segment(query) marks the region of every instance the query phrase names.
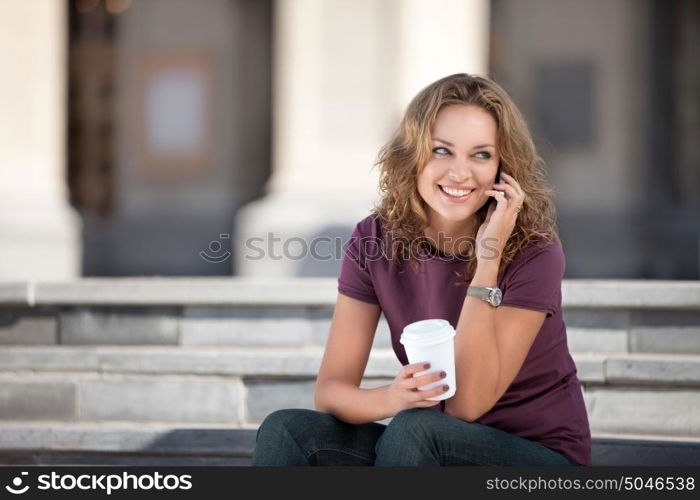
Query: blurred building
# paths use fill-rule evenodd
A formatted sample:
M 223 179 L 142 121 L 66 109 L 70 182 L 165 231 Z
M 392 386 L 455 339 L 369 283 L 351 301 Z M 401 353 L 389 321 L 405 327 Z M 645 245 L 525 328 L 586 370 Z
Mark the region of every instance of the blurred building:
M 83 274 L 88 275 L 231 275 L 231 235 L 237 209 L 258 196 L 270 174 L 271 128 L 272 1 L 263 0 L 249 1 L 211 0 L 196 2 L 185 0 L 111 1 L 84 0 L 68 2 L 70 37 L 70 141 L 68 168 L 73 205 L 81 212 L 83 223 Z M 199 255 L 211 246 L 215 249 L 207 261 Z
M 491 74 L 509 91 L 531 123 L 541 153 L 547 163 L 555 189 L 561 234 L 567 257 L 567 278 L 594 278 L 699 279 L 700 200 L 700 2 L 693 0 L 626 0 L 578 2 L 574 0 L 492 0 Z
M 440 76 L 466 71 L 491 75 L 510 92 L 530 123 L 554 185 L 569 278 L 630 278 L 699 279 L 700 195 L 700 4 L 693 0 L 453 0 L 433 3 L 419 0 L 91 0 L 0 0 L 0 35 L 5 43 L 0 62 L 10 77 L 0 80 L 0 142 L 0 279 L 145 275 L 210 275 L 337 276 L 342 256 L 341 244 L 377 198 L 377 172 L 371 168 L 379 149 L 389 138 L 411 96 Z

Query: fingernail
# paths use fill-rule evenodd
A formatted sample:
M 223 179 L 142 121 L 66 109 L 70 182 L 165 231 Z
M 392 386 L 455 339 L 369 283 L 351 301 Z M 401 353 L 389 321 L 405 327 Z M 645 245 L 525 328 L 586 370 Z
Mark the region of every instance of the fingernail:
M 449 386 L 448 385 L 444 385 L 446 386 L 443 386 L 443 389 L 445 392 L 449 390 Z
M 430 367 L 430 363 L 425 363 L 424 366 L 425 369 L 429 369 Z
M 446 377 L 446 372 L 442 371 L 441 373 L 440 371 L 440 377 L 442 378 Z

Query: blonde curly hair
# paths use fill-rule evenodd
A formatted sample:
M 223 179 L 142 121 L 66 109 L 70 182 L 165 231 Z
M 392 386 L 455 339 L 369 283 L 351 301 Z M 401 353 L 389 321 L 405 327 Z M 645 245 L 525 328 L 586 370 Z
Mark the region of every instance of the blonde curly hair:
M 503 171 L 512 176 L 520 185 L 526 196 L 511 236 L 506 244 L 499 266 L 499 276 L 524 245 L 537 240 L 550 242 L 554 239 L 561 244 L 556 228 L 556 213 L 543 160 L 537 154 L 528 126 L 510 96 L 495 82 L 485 77 L 463 73 L 458 73 L 440 79 L 424 88 L 413 98 L 392 138 L 381 148 L 373 168 L 378 166 L 380 170 L 379 192 L 382 197 L 371 211 L 384 222 L 385 231 L 391 240 L 392 259 L 398 264 L 407 259 L 415 269 L 418 263 L 413 252 L 414 248 L 422 252 L 434 248 L 423 232 L 429 224 L 427 205 L 418 192 L 417 179 L 431 156 L 431 133 L 438 113 L 443 107 L 453 104 L 472 104 L 483 108 L 495 119 L 497 126 L 497 147 Z M 464 274 L 460 275 L 465 281 L 470 281 L 476 269 L 475 249 L 471 245 Z M 477 228 L 484 222 L 488 206 L 487 202 L 477 213 Z

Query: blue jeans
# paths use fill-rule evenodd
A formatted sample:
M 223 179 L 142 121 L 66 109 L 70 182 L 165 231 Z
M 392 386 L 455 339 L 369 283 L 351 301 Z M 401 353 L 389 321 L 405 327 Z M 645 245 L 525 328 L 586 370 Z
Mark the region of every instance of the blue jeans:
M 415 408 L 399 412 L 387 425 L 378 423 L 354 424 L 346 423 L 327 413 L 304 409 L 286 409 L 275 411 L 267 416 L 258 428 L 252 466 L 305 466 L 309 465 L 334 466 L 428 466 L 452 465 L 539 466 L 574 466 L 579 464 L 562 454 L 533 441 L 481 424 L 467 422 L 430 408 Z

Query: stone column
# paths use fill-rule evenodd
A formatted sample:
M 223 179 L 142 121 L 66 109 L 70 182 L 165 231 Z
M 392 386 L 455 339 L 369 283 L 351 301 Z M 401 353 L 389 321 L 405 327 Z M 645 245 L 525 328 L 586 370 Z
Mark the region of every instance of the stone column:
M 36 0 L 17 1 L 0 0 L 0 67 L 4 73 L 0 81 L 0 199 L 0 281 L 29 279 L 60 280 L 76 277 L 80 274 L 80 220 L 68 205 L 65 166 L 66 80 L 67 12 L 64 2 Z
M 398 73 L 395 80 L 399 94 L 399 104 L 404 108 L 418 91 L 433 81 L 451 74 L 463 72 L 488 75 L 489 18 L 489 0 L 446 0 L 439 2 L 427 2 L 423 0 L 399 0 L 396 5 L 400 23 L 397 35 L 399 40 L 398 65 Z
M 343 257 L 338 245 L 346 241 L 356 223 L 368 215 L 378 196 L 378 170 L 371 168 L 380 148 L 390 137 L 408 103 L 415 93 L 437 78 L 459 72 L 485 72 L 487 59 L 488 0 L 456 0 L 437 3 L 409 0 L 344 2 L 337 0 L 278 0 L 275 9 L 273 172 L 263 198 L 248 205 L 238 212 L 233 245 L 235 258 L 234 274 L 251 276 L 337 276 Z M 310 254 L 315 240 L 317 255 Z

